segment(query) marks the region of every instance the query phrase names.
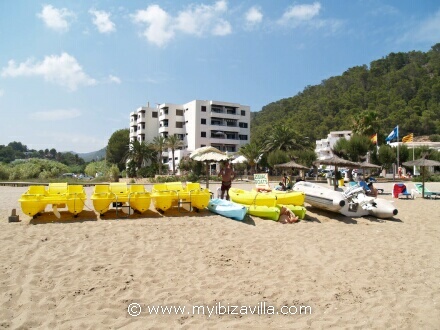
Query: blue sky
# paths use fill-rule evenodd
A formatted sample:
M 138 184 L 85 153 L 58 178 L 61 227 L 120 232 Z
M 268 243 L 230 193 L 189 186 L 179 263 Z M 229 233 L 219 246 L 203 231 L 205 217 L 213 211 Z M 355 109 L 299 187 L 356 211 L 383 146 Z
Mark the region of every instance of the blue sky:
M 382 1 L 370 0 L 322 1 L 248 0 L 147 1 L 83 0 L 76 1 L 2 0 L 0 6 L 0 146 L 16 140 L 33 149 L 55 148 L 59 151 L 91 152 L 105 147 L 111 134 L 120 128 L 128 128 L 130 112 L 148 103 L 185 103 L 195 99 L 218 100 L 249 105 L 252 111 L 258 111 L 268 103 L 296 95 L 308 85 L 314 85 L 329 77 L 341 74 L 351 67 L 370 63 L 393 52 L 417 50 L 427 51 L 440 40 L 440 3 L 436 1 Z

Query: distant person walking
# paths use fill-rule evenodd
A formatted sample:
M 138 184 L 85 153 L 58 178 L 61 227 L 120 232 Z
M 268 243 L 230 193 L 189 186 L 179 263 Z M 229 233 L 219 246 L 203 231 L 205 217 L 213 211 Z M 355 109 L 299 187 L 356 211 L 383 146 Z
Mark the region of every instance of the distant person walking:
M 222 181 L 221 190 L 221 199 L 223 199 L 226 191 L 226 199 L 229 200 L 229 190 L 232 184 L 232 181 L 235 177 L 235 173 L 232 168 L 229 162 L 227 161 L 224 165 L 223 169 L 219 172 L 218 176 L 221 177 Z

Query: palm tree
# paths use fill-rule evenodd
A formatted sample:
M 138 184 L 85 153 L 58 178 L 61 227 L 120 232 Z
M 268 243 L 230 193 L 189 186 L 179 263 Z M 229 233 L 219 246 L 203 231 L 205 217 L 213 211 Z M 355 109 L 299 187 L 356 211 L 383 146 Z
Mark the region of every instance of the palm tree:
M 183 147 L 183 143 L 177 135 L 171 135 L 166 138 L 165 146 L 170 149 L 171 149 L 172 153 L 172 159 L 173 171 L 173 175 L 175 175 L 175 160 L 174 153 L 175 155 L 175 150 L 180 148 Z
M 283 125 L 276 125 L 267 139 L 265 145 L 267 151 L 281 150 L 286 151 L 298 149 L 304 149 L 304 139 L 291 128 L 287 125 L 281 124 Z
M 364 111 L 356 115 L 353 120 L 353 133 L 361 135 L 366 135 L 370 136 L 378 132 L 378 115 L 376 111 Z
M 264 152 L 265 148 L 261 145 L 253 141 L 251 141 L 251 142 L 243 146 L 239 149 L 238 153 L 244 156 L 248 161 L 248 163 L 251 167 L 251 174 L 255 173 L 256 166 L 259 160 L 259 159 Z
M 160 176 L 162 173 L 162 154 L 166 146 L 166 138 L 161 135 L 156 137 L 155 137 L 152 142 L 153 149 L 158 152 L 159 173 Z
M 132 161 L 135 165 L 137 170 L 141 168 L 144 162 L 154 160 L 156 156 L 154 151 L 151 146 L 143 142 L 139 142 L 138 139 L 130 142 L 128 151 L 123 159 L 125 161 Z

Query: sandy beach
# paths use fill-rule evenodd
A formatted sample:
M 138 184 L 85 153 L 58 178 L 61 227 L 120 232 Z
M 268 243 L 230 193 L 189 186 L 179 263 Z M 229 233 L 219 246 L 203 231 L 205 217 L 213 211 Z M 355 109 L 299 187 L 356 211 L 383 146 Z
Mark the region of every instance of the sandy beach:
M 89 199 L 83 212 L 76 218 L 65 211 L 58 220 L 50 210 L 35 220 L 22 213 L 17 200 L 27 187 L 0 187 L 0 289 L 0 328 L 21 329 L 33 328 L 86 329 L 117 328 L 137 329 L 142 328 L 249 328 L 273 329 L 280 328 L 319 329 L 335 328 L 396 329 L 440 329 L 440 199 L 432 200 L 418 198 L 414 200 L 394 199 L 391 194 L 393 183 L 379 183 L 375 186 L 386 191 L 382 198 L 393 200 L 400 213 L 392 220 L 382 220 L 372 217 L 352 218 L 307 207 L 306 221 L 285 225 L 251 216 L 243 223 L 212 214 L 206 210 L 199 213 L 170 211 L 162 215 L 151 209 L 142 215 L 135 214 L 127 218 L 125 214 L 110 211 L 99 220 Z M 15 207 L 20 218 L 20 223 L 8 223 L 8 216 Z M 426 183 L 431 191 L 440 191 L 440 183 Z M 238 187 L 250 189 L 252 184 L 234 183 Z M 153 308 L 168 307 L 167 311 L 154 313 Z M 215 192 L 219 184 L 212 183 L 210 189 Z M 86 187 L 87 196 L 91 195 L 93 187 Z

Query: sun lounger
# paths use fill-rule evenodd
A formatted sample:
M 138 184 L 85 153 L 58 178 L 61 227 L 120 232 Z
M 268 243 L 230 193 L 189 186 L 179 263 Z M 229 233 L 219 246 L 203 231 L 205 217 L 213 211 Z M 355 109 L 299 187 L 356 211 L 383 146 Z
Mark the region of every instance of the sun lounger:
M 430 191 L 425 185 L 424 192 L 424 198 L 429 198 L 431 199 L 436 198 L 434 199 L 440 198 L 440 192 L 434 192 Z M 422 190 L 423 188 L 421 183 L 414 183 L 415 189 L 412 190 L 414 194 L 422 194 Z
M 407 191 L 406 185 L 402 183 L 397 183 L 399 184 L 394 184 L 393 190 L 393 194 L 394 198 L 399 198 L 399 199 L 404 197 L 407 199 L 414 199 L 414 194 L 410 192 Z

